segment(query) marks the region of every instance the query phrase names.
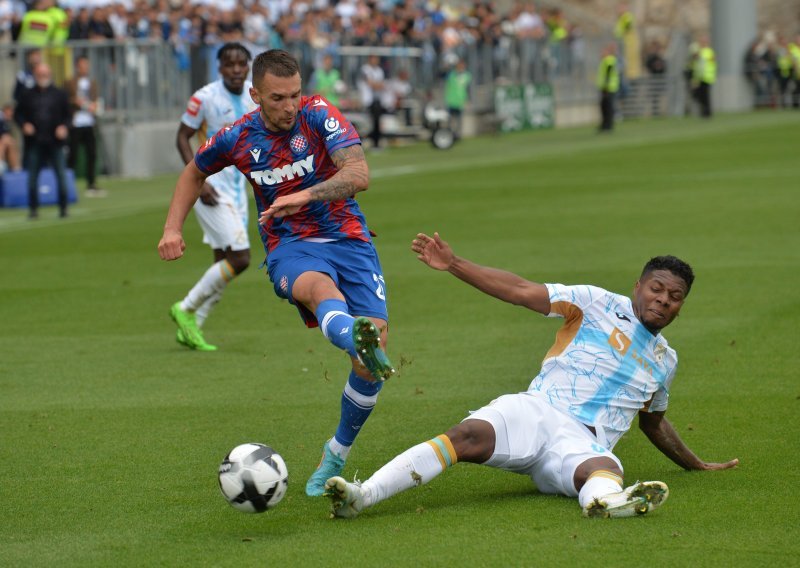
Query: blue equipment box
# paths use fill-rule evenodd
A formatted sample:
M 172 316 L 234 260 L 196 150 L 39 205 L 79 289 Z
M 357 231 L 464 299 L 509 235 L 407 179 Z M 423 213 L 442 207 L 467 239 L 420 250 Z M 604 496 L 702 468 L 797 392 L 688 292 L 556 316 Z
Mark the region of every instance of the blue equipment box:
M 24 171 L 9 171 L 0 177 L 0 207 L 28 207 L 28 174 Z M 58 188 L 54 170 L 50 168 L 43 168 L 40 173 L 38 181 L 39 206 L 58 205 Z M 66 168 L 66 179 L 68 202 L 73 203 L 77 202 L 77 194 L 74 171 Z

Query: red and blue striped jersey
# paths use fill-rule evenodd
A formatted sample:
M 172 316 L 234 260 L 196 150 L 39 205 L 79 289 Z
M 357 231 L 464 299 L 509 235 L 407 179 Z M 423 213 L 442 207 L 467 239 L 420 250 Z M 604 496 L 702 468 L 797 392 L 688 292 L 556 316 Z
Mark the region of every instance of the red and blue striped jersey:
M 338 109 L 321 96 L 301 97 L 297 120 L 290 131 L 273 132 L 267 129 L 258 109 L 245 115 L 231 126 L 223 128 L 205 143 L 195 155 L 195 163 L 202 172 L 211 175 L 232 164 L 245 175 L 252 187 L 259 215 L 271 205 L 276 198 L 309 188 L 331 177 L 338 171 L 330 156 L 336 151 L 361 142 L 358 134 L 353 126 Z M 354 198 L 337 201 L 314 201 L 307 204 L 296 214 L 277 219 L 270 219 L 265 226 L 258 226 L 267 253 L 281 244 L 300 239 L 355 239 L 369 242 L 370 238 L 364 217 Z

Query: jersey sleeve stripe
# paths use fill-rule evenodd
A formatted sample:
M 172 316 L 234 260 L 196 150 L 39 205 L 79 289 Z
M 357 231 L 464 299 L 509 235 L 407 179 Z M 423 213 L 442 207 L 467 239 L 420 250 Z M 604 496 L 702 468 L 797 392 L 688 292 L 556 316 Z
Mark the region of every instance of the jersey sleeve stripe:
M 579 331 L 583 318 L 583 312 L 577 305 L 564 301 L 551 302 L 551 313 L 556 313 L 562 315 L 565 319 L 564 323 L 557 333 L 555 342 L 545 355 L 544 360 L 561 354 L 574 339 Z

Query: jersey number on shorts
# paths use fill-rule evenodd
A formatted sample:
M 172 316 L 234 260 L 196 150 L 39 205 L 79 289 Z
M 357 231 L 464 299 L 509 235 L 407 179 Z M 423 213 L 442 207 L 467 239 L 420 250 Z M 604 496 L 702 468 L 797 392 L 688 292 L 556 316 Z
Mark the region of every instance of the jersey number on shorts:
M 385 281 L 383 276 L 373 273 L 373 279 L 377 286 L 375 292 L 377 297 L 383 301 L 387 300 L 386 299 L 385 294 Z

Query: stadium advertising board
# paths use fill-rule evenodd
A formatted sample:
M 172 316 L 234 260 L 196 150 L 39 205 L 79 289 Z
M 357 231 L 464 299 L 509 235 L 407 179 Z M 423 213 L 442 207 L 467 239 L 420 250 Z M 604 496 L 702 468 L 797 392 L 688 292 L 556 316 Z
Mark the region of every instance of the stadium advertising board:
M 508 132 L 526 129 L 546 129 L 553 128 L 555 120 L 555 107 L 552 87 L 549 83 L 498 86 L 495 90 L 495 111 L 501 132 Z

